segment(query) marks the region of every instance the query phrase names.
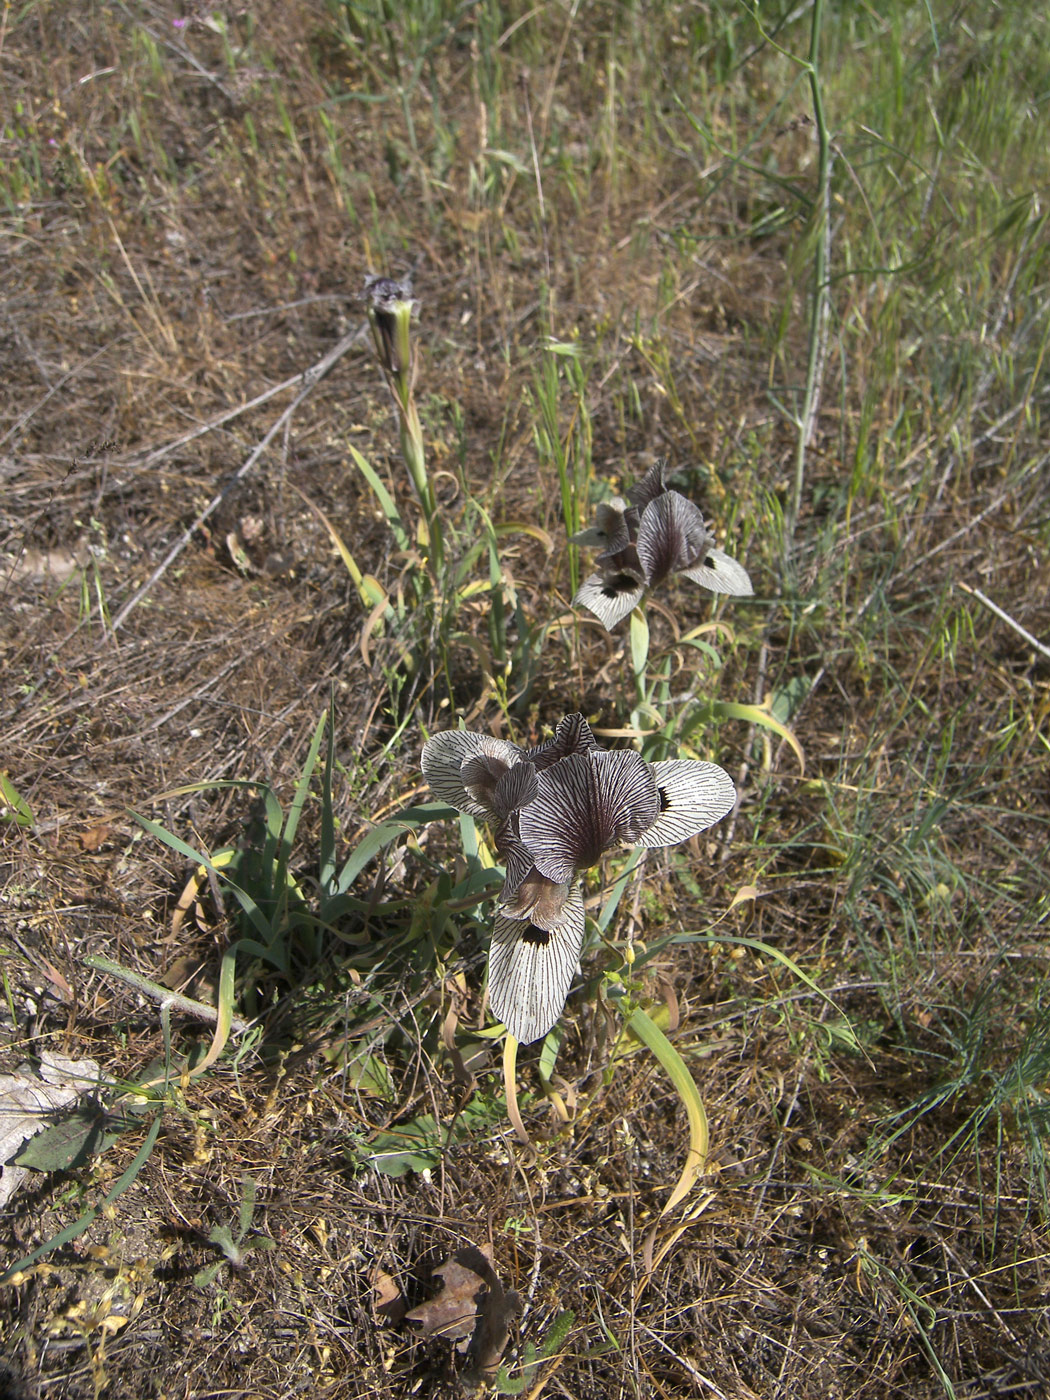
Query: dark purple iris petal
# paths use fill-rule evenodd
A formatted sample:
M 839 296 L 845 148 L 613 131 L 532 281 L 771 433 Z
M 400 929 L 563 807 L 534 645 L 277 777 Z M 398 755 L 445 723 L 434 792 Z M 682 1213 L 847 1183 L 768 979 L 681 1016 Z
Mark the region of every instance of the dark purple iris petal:
M 637 543 L 638 553 L 649 587 L 657 585 L 671 574 L 689 567 L 704 554 L 713 541 L 705 528 L 702 514 L 697 507 L 678 492 L 668 491 L 651 502 L 643 512 Z
M 667 490 L 665 482 L 666 459 L 658 459 L 641 480 L 627 492 L 628 500 L 643 513 L 648 504 Z
M 529 849 L 539 873 L 560 884 L 571 880 L 576 872 L 595 865 L 605 851 L 622 842 L 633 842 L 653 824 L 660 811 L 658 791 L 650 767 L 634 751 L 597 751 L 569 756 L 539 776 L 539 790 L 535 799 L 518 815 L 521 841 Z

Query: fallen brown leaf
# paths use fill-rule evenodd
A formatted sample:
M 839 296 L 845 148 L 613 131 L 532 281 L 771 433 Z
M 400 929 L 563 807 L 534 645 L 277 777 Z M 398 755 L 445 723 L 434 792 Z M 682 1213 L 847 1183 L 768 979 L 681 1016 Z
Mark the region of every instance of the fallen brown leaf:
M 112 838 L 113 830 L 110 826 L 103 824 L 80 833 L 77 839 L 82 850 L 89 853 L 96 853 L 104 843 Z
M 449 1260 L 433 1270 L 433 1277 L 442 1279 L 443 1287 L 436 1297 L 406 1313 L 405 1320 L 419 1325 L 419 1335 L 426 1337 L 438 1335 L 458 1342 L 460 1350 L 466 1350 L 466 1341 L 473 1333 L 478 1316 L 478 1297 L 487 1281 L 475 1270 L 458 1261 L 469 1251 L 461 1250 Z M 486 1263 L 491 1272 L 490 1246 L 483 1246 L 482 1250 L 472 1249 L 468 1253 Z
M 405 1318 L 407 1310 L 404 1297 L 397 1283 L 389 1273 L 377 1267 L 372 1271 L 371 1280 L 374 1293 L 373 1304 L 373 1312 L 381 1325 L 397 1325 Z

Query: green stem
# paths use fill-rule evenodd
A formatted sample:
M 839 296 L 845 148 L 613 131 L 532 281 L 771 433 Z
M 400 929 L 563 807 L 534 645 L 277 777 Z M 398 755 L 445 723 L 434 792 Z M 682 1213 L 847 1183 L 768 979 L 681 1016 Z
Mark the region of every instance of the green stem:
M 215 1024 L 219 1017 L 219 1009 L 179 994 L 146 978 L 140 974 L 124 967 L 101 955 L 88 955 L 83 960 L 85 965 L 122 981 L 161 1006 L 171 1008 L 196 1019 Z M 239 1018 L 231 1018 L 231 1029 L 240 1033 L 249 1029 L 249 1023 Z

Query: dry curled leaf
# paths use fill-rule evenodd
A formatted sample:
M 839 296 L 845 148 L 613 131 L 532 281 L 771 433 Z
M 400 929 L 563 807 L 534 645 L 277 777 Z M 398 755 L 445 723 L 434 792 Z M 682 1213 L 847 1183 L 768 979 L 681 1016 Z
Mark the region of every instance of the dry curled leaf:
M 371 1283 L 374 1291 L 373 1304 L 373 1312 L 380 1325 L 397 1325 L 405 1318 L 407 1310 L 404 1297 L 398 1284 L 390 1274 L 377 1266 L 371 1274 Z
M 513 1319 L 521 1312 L 521 1301 L 516 1291 L 504 1291 L 487 1255 L 476 1249 L 469 1248 L 459 1252 L 458 1257 L 482 1276 L 486 1285 L 486 1292 L 480 1304 L 476 1326 L 469 1347 L 470 1362 L 460 1378 L 465 1389 L 476 1389 L 490 1381 L 498 1369 L 508 1342 Z
M 442 1279 L 444 1286 L 435 1298 L 406 1314 L 406 1319 L 420 1324 L 421 1336 L 440 1336 L 456 1341 L 458 1351 L 469 1354 L 469 1361 L 460 1378 L 465 1389 L 476 1389 L 492 1378 L 498 1368 L 508 1341 L 513 1320 L 520 1310 L 520 1299 L 516 1292 L 504 1290 L 493 1268 L 491 1246 L 463 1247 L 446 1263 L 434 1270 L 434 1276 Z
M 77 839 L 82 850 L 88 853 L 96 853 L 113 835 L 113 828 L 106 824 L 101 824 L 80 833 Z
M 442 1280 L 443 1287 L 436 1297 L 406 1313 L 405 1320 L 418 1325 L 419 1334 L 424 1337 L 440 1336 L 459 1342 L 459 1350 L 464 1350 L 474 1330 L 478 1315 L 478 1298 L 485 1286 L 485 1279 L 473 1268 L 468 1267 L 458 1261 L 469 1251 L 461 1250 L 446 1262 L 433 1270 L 433 1277 Z M 481 1250 L 471 1250 L 470 1253 L 486 1263 L 491 1271 L 490 1246 L 483 1246 Z

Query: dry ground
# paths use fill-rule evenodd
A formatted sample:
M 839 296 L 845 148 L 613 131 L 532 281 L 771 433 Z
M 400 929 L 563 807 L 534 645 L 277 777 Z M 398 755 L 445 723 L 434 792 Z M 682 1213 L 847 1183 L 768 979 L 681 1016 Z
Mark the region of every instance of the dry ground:
M 474 494 L 501 520 L 532 522 L 555 543 L 508 535 L 503 565 L 529 620 L 562 618 L 572 592 L 557 478 L 534 434 L 544 335 L 580 339 L 583 388 L 560 380 L 561 428 L 588 480 L 624 482 L 665 453 L 753 571 L 757 599 L 723 611 L 736 636 L 701 683 L 729 702 L 782 694 L 809 767 L 738 720 L 715 723 L 701 747 L 741 778 L 737 821 L 682 862 L 656 861 L 631 914 L 638 939 L 711 926 L 745 884 L 763 891 L 718 926 L 777 946 L 833 997 L 834 1009 L 776 960 L 728 943 L 668 948 L 647 970 L 649 996 L 671 1004 L 712 1125 L 711 1170 L 683 1208 L 658 1218 L 685 1157 L 684 1110 L 656 1061 L 616 1040 L 614 1012 L 574 998 L 556 1071 L 568 1123 L 542 1097 L 534 1047 L 518 1058 L 534 1155 L 517 1142 L 503 1107 L 498 1045 L 468 1067 L 443 1050 L 442 1025 L 479 1045 L 483 948 L 468 925 L 456 950 L 422 935 L 370 1021 L 361 1010 L 359 967 L 433 895 L 428 858 L 454 858 L 451 827 L 361 876 L 359 899 L 385 901 L 378 928 L 355 916 L 321 950 L 292 986 L 262 979 L 262 1035 L 169 1095 L 155 1146 L 133 1183 L 80 1234 L 0 1289 L 0 1337 L 12 1371 L 0 1394 L 39 1398 L 450 1395 L 458 1362 L 449 1343 L 385 1323 L 374 1286 L 382 1269 L 414 1306 L 432 1294 L 431 1268 L 463 1245 L 491 1244 L 497 1276 L 525 1300 L 507 1359 L 542 1345 L 562 1312 L 569 1330 L 524 1379 L 528 1396 L 902 1397 L 1050 1396 L 1050 1325 L 1042 1128 L 1050 1053 L 1045 1007 L 1048 657 L 961 586 L 976 587 L 1037 639 L 1050 640 L 1047 489 L 1039 439 L 1046 320 L 1017 280 L 1042 232 L 987 262 L 988 317 L 964 332 L 919 300 L 878 340 L 894 288 L 841 283 L 790 568 L 782 569 L 796 434 L 766 390 L 800 380 L 806 361 L 807 216 L 789 190 L 812 190 L 814 138 L 769 51 L 697 39 L 695 6 L 443 7 L 432 31 L 390 24 L 386 51 L 352 5 L 169 6 L 38 3 L 3 11 L 4 316 L 0 334 L 0 765 L 33 814 L 0 827 L 3 1070 L 46 1048 L 96 1059 L 112 1080 L 140 1078 L 165 1052 L 156 1007 L 83 961 L 97 953 L 209 1002 L 235 920 L 206 887 L 181 926 L 172 919 L 193 865 L 137 826 L 132 808 L 207 851 L 257 840 L 253 789 L 206 786 L 227 778 L 267 784 L 289 803 L 316 724 L 334 689 L 338 835 L 348 851 L 377 817 L 419 797 L 422 735 L 460 716 L 536 739 L 557 715 L 580 707 L 604 727 L 624 726 L 625 638 L 566 623 L 545 637 L 529 692 L 504 715 L 477 650 L 456 646 L 451 667 L 397 713 L 381 648 L 361 653 L 367 614 L 312 503 L 391 593 L 410 576 L 347 449 L 355 444 L 413 510 L 359 295 L 366 273 L 417 271 L 421 396 L 431 467 L 450 522 Z M 0 1248 L 11 1265 L 103 1200 L 144 1144 L 144 1124 L 69 1173 L 34 1173 L 0 1218 Z M 700 135 L 657 90 L 683 82 L 689 43 L 723 151 L 769 120 L 746 162 L 699 157 Z M 391 1177 L 369 1164 L 370 1144 L 426 1112 L 448 1136 L 432 1168 Z M 195 1283 L 219 1254 L 208 1232 L 236 1220 L 248 1177 L 259 1189 L 252 1226 L 274 1243 Z M 712 616 L 710 599 L 682 585 L 652 615 L 654 646 Z M 345 1072 L 344 1027 L 384 1060 L 385 1093 Z M 320 812 L 307 805 L 293 863 L 305 888 L 315 873 Z M 344 351 L 288 415 L 306 373 L 343 340 Z M 965 211 L 938 229 L 944 252 L 968 234 Z M 843 174 L 833 251 L 849 243 Z M 175 1050 L 185 1053 L 200 1028 L 175 1016 Z M 484 636 L 483 599 L 459 621 Z

